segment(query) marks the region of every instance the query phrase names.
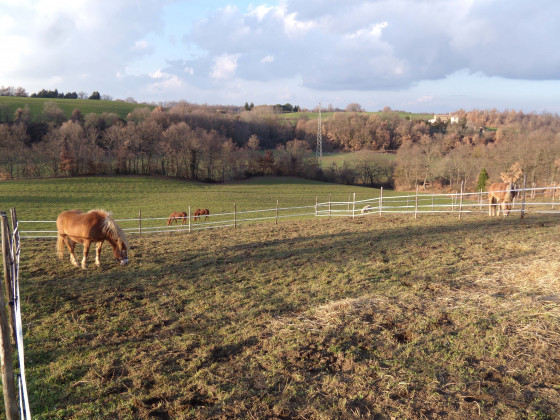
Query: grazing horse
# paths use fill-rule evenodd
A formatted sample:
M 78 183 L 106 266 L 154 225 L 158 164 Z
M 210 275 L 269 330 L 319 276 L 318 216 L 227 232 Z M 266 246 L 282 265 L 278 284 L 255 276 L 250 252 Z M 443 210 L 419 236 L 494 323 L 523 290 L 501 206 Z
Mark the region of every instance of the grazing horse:
M 368 213 L 373 212 L 373 207 L 369 205 L 366 205 L 366 206 L 362 208 L 361 213 L 361 214 L 365 214 Z
M 70 260 L 72 264 L 79 266 L 74 255 L 74 249 L 77 242 L 84 244 L 81 267 L 85 270 L 87 256 L 91 243 L 97 243 L 95 264 L 100 267 L 100 256 L 102 245 L 105 240 L 112 246 L 114 256 L 121 265 L 129 264 L 127 255 L 128 245 L 124 231 L 111 217 L 110 213 L 103 210 L 92 210 L 86 213 L 79 210 L 71 210 L 60 213 L 57 219 L 57 228 L 58 232 L 57 247 L 57 254 L 59 258 L 63 258 L 64 244 L 66 244 L 70 254 Z
M 501 206 L 503 217 L 508 216 L 511 210 L 513 200 L 517 193 L 515 190 L 515 185 L 511 182 L 507 183 L 492 183 L 488 189 L 489 209 L 489 216 L 495 215 L 499 216 Z
M 179 223 L 179 219 L 181 221 L 181 225 L 182 225 L 186 224 L 187 218 L 187 213 L 185 212 L 172 212 L 167 221 L 167 226 L 169 226 L 173 224 L 173 222 Z
M 197 209 L 194 214 L 194 221 L 195 221 L 200 217 L 205 216 L 205 220 L 207 220 L 210 214 L 208 209 Z

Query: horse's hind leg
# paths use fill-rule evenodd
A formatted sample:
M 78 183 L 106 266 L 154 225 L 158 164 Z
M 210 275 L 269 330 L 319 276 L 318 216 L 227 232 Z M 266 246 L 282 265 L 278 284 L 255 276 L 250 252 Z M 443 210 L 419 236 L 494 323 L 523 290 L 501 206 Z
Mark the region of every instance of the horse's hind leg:
M 67 236 L 64 239 L 64 240 L 69 251 L 71 263 L 76 266 L 79 266 L 75 257 L 74 252 L 76 242 Z

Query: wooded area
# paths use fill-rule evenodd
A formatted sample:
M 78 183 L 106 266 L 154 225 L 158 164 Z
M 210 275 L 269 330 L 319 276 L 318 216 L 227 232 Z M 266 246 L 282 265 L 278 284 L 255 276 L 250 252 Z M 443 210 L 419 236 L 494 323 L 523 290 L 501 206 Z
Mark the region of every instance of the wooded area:
M 317 120 L 304 116 L 296 120 L 286 119 L 275 106 L 235 107 L 198 105 L 182 102 L 168 108 L 137 108 L 124 119 L 113 113 L 83 114 L 77 108 L 68 119 L 55 102 L 46 102 L 41 115 L 32 115 L 27 108 L 19 108 L 12 116 L 0 101 L 0 165 L 2 178 L 120 174 L 163 175 L 210 182 L 219 182 L 259 175 L 290 175 L 348 184 L 357 183 L 374 186 L 385 185 L 403 189 L 412 188 L 416 185 L 444 187 L 458 185 L 463 181 L 470 189 L 476 186 L 478 175 L 484 167 L 492 180 L 499 180 L 499 175 L 517 162 L 528 176 L 528 181 L 546 185 L 557 181 L 560 151 L 560 117 L 552 114 L 526 114 L 514 111 L 458 111 L 459 124 L 434 123 L 403 117 L 388 108 L 379 113 L 337 112 L 322 121 L 323 152 L 364 151 L 355 163 L 322 168 L 314 155 L 317 138 Z M 396 159 L 387 159 L 381 152 L 396 153 Z

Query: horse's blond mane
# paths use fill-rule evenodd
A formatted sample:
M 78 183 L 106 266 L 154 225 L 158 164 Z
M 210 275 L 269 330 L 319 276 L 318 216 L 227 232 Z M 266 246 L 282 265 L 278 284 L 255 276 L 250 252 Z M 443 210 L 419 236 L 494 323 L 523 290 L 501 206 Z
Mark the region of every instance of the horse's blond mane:
M 123 243 L 126 247 L 128 250 L 128 243 L 124 231 L 112 218 L 112 213 L 106 211 L 102 209 L 96 209 L 89 212 L 90 213 L 95 212 L 99 214 L 99 216 L 103 218 L 102 224 L 102 228 L 105 234 L 110 234 L 117 242 L 121 249 Z

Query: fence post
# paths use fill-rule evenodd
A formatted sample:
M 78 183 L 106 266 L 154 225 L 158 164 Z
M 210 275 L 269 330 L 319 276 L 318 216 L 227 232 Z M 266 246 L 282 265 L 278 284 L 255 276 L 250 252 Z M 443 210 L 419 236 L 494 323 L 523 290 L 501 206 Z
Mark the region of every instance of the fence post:
M 555 195 L 556 184 L 554 181 L 552 191 L 552 206 L 551 204 L 552 209 L 554 209 Z
M 318 213 L 318 197 L 316 196 L 315 212 L 315 216 L 317 217 Z
M 13 295 L 13 265 L 14 263 L 11 251 L 14 244 L 12 244 L 12 237 L 9 226 L 6 213 L 1 212 L 2 222 L 2 239 L 3 241 L 2 246 L 3 256 L 4 276 L 5 290 L 8 301 L 9 312 L 7 313 L 8 317 L 9 327 L 11 331 L 14 342 L 17 342 L 15 322 L 15 311 L 14 302 L 12 301 Z
M 420 186 L 416 185 L 415 206 L 414 218 L 417 219 L 418 203 L 418 199 L 419 187 Z
M 143 233 L 142 232 L 141 225 L 141 220 L 142 218 L 141 213 L 141 209 L 139 209 L 139 234 Z
M 2 381 L 4 400 L 6 418 L 9 420 L 15 420 L 19 418 L 19 410 L 16 395 L 14 376 L 13 363 L 8 320 L 8 315 L 6 309 L 6 303 L 4 293 L 0 290 L 0 353 Z M 7 216 L 5 212 L 0 212 L 2 236 L 2 249 L 4 269 L 4 278 L 8 285 L 10 283 L 11 273 L 8 269 L 10 266 L 11 258 L 9 248 L 9 241 Z
M 536 189 L 536 184 L 533 180 L 532 184 L 532 188 L 530 196 L 531 199 L 534 199 L 535 197 L 535 192 L 536 194 L 535 187 Z
M 15 232 L 18 225 L 17 220 L 17 218 L 16 209 L 14 208 L 10 209 L 10 210 L 12 225 L 12 229 L 15 234 Z M 16 243 L 12 245 L 17 249 L 19 246 L 19 234 L 14 237 L 14 238 L 16 241 Z
M 464 186 L 464 182 L 462 179 L 461 184 L 460 196 L 459 211 L 459 219 L 461 219 L 462 206 L 463 200 Z
M 237 221 L 237 214 L 236 203 L 234 203 L 234 229 L 236 229 Z
M 523 188 L 523 192 L 522 205 L 520 218 L 523 219 L 524 217 L 525 204 L 526 192 L 526 174 L 524 174 Z
M 275 222 L 276 226 L 278 224 L 278 220 L 279 206 L 279 201 L 277 198 L 276 205 L 276 215 Z
M 329 194 L 329 205 L 328 209 L 329 215 L 329 220 L 331 217 L 331 206 L 332 196 L 333 195 Z
M 379 206 L 379 214 L 382 215 L 382 211 L 383 197 L 383 187 L 380 188 Z
M 352 211 L 352 217 L 354 220 L 355 216 L 355 207 L 356 197 L 356 193 L 353 193 Z
M 190 234 L 191 230 L 191 206 L 188 206 L 188 231 Z
M 12 246 L 12 250 L 19 249 L 19 231 L 16 236 L 16 230 L 18 230 L 17 214 L 15 208 L 11 208 L 10 210 L 12 225 L 12 230 L 14 235 L 13 240 Z M 12 330 L 15 344 L 17 344 L 17 333 L 15 317 L 16 317 L 15 310 L 15 306 L 13 303 L 10 308 L 11 309 L 12 323 Z M 16 296 L 13 292 L 14 288 L 14 279 L 12 279 L 12 296 Z M 16 255 L 13 252 L 12 255 Z M 15 263 L 14 261 L 11 262 Z

